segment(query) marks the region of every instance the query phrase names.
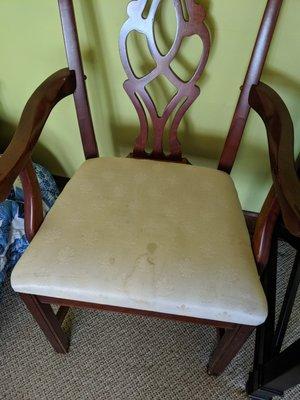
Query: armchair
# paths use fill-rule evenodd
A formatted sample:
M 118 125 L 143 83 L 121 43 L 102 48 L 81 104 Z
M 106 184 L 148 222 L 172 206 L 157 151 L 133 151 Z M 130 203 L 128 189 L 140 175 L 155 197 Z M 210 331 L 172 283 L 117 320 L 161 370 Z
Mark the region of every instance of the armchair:
M 275 25 L 281 2 L 269 0 L 261 31 L 268 25 L 268 34 L 264 40 L 264 50 L 250 62 L 258 67 L 253 78 L 253 67 L 244 90 L 248 90 L 249 103 L 243 109 L 245 113 L 250 104 L 266 121 L 274 186 L 275 199 L 267 200 L 260 215 L 252 242 L 252 248 L 243 213 L 232 179 L 225 171 L 233 163 L 238 146 L 231 150 L 227 147 L 225 161 L 217 170 L 192 166 L 182 155 L 176 132 L 181 118 L 199 94 L 197 82 L 204 69 L 210 49 L 210 38 L 205 22 L 205 9 L 191 0 L 186 1 L 189 20 L 184 19 L 180 1 L 174 0 L 178 26 L 174 45 L 165 57 L 157 51 L 152 25 L 159 1 L 153 0 L 147 16 L 142 16 L 146 4 L 145 0 L 131 1 L 128 8 L 128 19 L 121 30 L 120 43 L 121 58 L 128 78 L 124 86 L 138 113 L 141 129 L 129 158 L 99 157 L 93 131 L 81 117 L 88 109 L 77 37 L 74 12 L 71 1 L 59 0 L 69 62 L 77 72 L 65 68 L 51 76 L 40 86 L 27 103 L 15 136 L 0 161 L 0 185 L 1 199 L 5 198 L 15 178 L 20 174 L 25 190 L 26 232 L 32 243 L 15 268 L 11 278 L 12 286 L 21 297 L 56 351 L 62 353 L 68 352 L 69 340 L 60 325 L 70 307 L 85 307 L 188 321 L 215 326 L 219 331 L 220 341 L 209 362 L 208 372 L 217 375 L 223 371 L 255 328 L 266 320 L 268 309 L 259 277 L 266 265 L 269 253 L 269 244 L 276 219 L 281 213 L 295 233 L 300 229 L 292 217 L 299 213 L 299 194 L 290 189 L 297 178 L 294 173 L 292 147 L 292 127 L 288 112 L 278 95 L 258 80 Z M 87 159 L 67 185 L 43 222 L 40 195 L 31 162 L 31 153 L 51 110 L 60 99 L 73 93 L 75 97 L 85 152 Z M 169 63 L 175 56 L 182 38 L 197 34 L 203 42 L 203 53 L 195 73 L 188 82 L 182 81 L 170 68 Z M 151 52 L 158 65 L 149 74 L 141 78 L 135 76 L 126 53 L 126 37 L 133 30 L 138 30 L 147 36 Z M 146 88 L 147 83 L 162 73 L 179 89 L 160 116 Z M 163 147 L 163 136 L 167 133 L 166 122 L 175 113 L 169 133 L 169 154 Z M 153 126 L 154 140 L 152 153 L 147 151 L 149 115 Z M 60 304 L 58 314 L 54 313 L 50 304 Z

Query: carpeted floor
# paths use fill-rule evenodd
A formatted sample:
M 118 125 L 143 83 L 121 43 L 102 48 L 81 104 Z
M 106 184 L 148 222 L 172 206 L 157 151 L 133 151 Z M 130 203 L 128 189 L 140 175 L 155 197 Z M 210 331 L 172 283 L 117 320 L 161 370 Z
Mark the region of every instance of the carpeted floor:
M 0 307 L 0 398 L 10 400 L 55 400 L 88 400 L 92 399 L 121 400 L 154 400 L 172 399 L 185 400 L 241 400 L 247 398 L 244 391 L 245 383 L 253 359 L 253 337 L 251 337 L 240 354 L 236 358 L 221 377 L 216 378 L 206 375 L 206 366 L 216 338 L 213 329 L 192 324 L 179 323 L 135 316 L 130 316 L 75 309 L 72 316 L 72 339 L 69 355 L 56 355 L 16 294 L 6 284 L 3 301 Z M 278 278 L 280 289 L 286 286 L 294 253 L 285 245 L 281 245 L 279 252 L 280 269 Z M 300 336 L 299 318 L 300 312 L 298 292 L 297 304 L 291 319 L 286 345 Z M 285 399 L 300 399 L 300 386 L 286 393 Z

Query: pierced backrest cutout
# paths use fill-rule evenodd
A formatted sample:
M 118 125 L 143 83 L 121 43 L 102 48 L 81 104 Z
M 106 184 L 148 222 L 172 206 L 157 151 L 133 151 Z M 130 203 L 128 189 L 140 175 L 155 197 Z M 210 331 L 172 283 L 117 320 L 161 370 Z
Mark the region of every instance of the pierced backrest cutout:
M 175 37 L 165 55 L 158 45 L 155 29 L 155 22 L 162 0 L 132 0 L 127 7 L 128 18 L 121 30 L 119 43 L 121 59 L 128 79 L 124 83 L 124 88 L 131 100 L 137 112 L 140 123 L 140 131 L 134 145 L 133 156 L 138 157 L 149 157 L 160 159 L 182 160 L 181 146 L 177 134 L 179 125 L 186 112 L 200 94 L 200 90 L 197 83 L 207 63 L 210 47 L 210 37 L 209 32 L 204 22 L 205 16 L 205 9 L 194 0 L 172 0 L 175 12 L 177 25 Z M 199 61 L 190 78 L 186 81 L 175 72 L 176 57 L 180 51 L 184 40 L 190 40 L 193 35 L 198 36 L 202 42 L 203 48 L 199 56 Z M 153 60 L 152 68 L 142 76 L 134 70 L 133 65 L 130 60 L 128 48 L 128 38 L 133 32 L 137 32 L 146 38 L 149 52 Z M 150 90 L 150 86 L 160 79 L 167 80 L 177 91 L 171 95 L 164 108 L 160 111 Z M 149 135 L 150 123 L 152 124 L 153 136 L 153 150 L 151 154 L 146 153 L 146 149 L 149 143 Z M 165 154 L 163 147 L 163 141 L 166 130 L 168 130 L 169 154 Z

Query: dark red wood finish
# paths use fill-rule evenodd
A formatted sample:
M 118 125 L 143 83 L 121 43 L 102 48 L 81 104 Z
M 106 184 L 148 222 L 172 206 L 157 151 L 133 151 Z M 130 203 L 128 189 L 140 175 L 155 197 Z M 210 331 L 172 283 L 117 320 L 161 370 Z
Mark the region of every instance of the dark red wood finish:
M 228 365 L 238 352 L 249 337 L 255 328 L 255 327 L 252 328 L 248 326 L 240 325 L 236 325 L 231 329 L 226 329 L 224 333 L 221 336 L 217 346 L 211 357 L 209 361 L 208 368 L 208 374 L 218 375 L 222 373 L 224 369 L 224 365 Z
M 39 86 L 30 98 L 27 103 L 22 114 L 19 124 L 13 137 L 7 148 L 0 158 L 0 201 L 4 201 L 9 194 L 12 186 L 18 176 L 30 160 L 31 154 L 38 140 L 43 128 L 52 109 L 60 100 L 74 92 L 76 86 L 74 74 L 67 69 L 62 69 L 49 77 Z
M 256 223 L 255 228 L 254 234 L 252 240 L 252 247 L 259 273 L 262 274 L 268 263 L 269 258 L 272 245 L 272 239 L 274 230 L 277 222 L 280 215 L 280 208 L 275 192 L 274 187 L 272 187 L 264 203 Z
M 65 299 L 51 297 L 41 296 L 36 296 L 41 303 L 50 304 L 57 304 L 61 306 L 69 307 L 88 308 L 111 312 L 115 312 L 129 314 L 134 314 L 144 316 L 149 316 L 162 319 L 168 319 L 192 323 L 207 325 L 212 325 L 216 327 L 221 328 L 233 329 L 237 325 L 233 323 L 211 320 L 202 319 L 193 317 L 170 314 L 130 308 L 115 306 L 77 301 Z
M 185 113 L 199 95 L 200 91 L 197 82 L 202 74 L 207 62 L 210 48 L 210 35 L 204 21 L 206 15 L 203 6 L 198 4 L 193 0 L 186 0 L 186 5 L 189 18 L 185 20 L 181 0 L 174 0 L 177 23 L 177 31 L 173 44 L 166 55 L 162 55 L 157 44 L 154 32 L 154 21 L 162 0 L 153 0 L 145 17 L 148 0 L 139 0 L 129 2 L 127 11 L 129 17 L 121 29 L 119 44 L 121 59 L 128 78 L 124 83 L 124 87 L 136 110 L 140 121 L 140 132 L 134 144 L 133 157 L 147 157 L 159 159 L 182 160 L 181 147 L 177 135 L 177 130 Z M 171 64 L 178 52 L 184 38 L 193 35 L 198 35 L 203 43 L 203 52 L 198 65 L 192 77 L 188 81 L 184 81 L 171 69 Z M 151 55 L 156 64 L 153 70 L 143 77 L 137 77 L 129 59 L 127 48 L 127 38 L 132 31 L 137 31 L 146 36 Z M 161 75 L 164 75 L 178 91 L 166 106 L 161 116 L 158 112 L 157 108 L 147 89 L 147 85 Z M 166 124 L 175 111 L 169 133 L 169 144 L 170 154 L 166 155 L 163 149 L 163 139 L 166 129 Z M 153 144 L 153 151 L 150 155 L 146 153 L 146 147 L 148 143 L 149 123 L 152 123 L 154 137 Z M 146 108 L 150 116 L 151 122 L 147 118 Z
M 75 71 L 76 77 L 76 89 L 74 92 L 74 99 L 78 122 L 84 153 L 86 159 L 98 157 L 99 155 L 89 103 L 85 82 L 85 78 L 82 61 L 79 42 L 74 9 L 72 0 L 58 0 L 65 45 L 66 54 L 68 62 L 69 69 Z
M 42 199 L 39 184 L 32 163 L 31 158 L 25 167 L 20 174 L 20 178 L 22 183 L 24 194 L 24 210 L 25 214 L 24 218 L 25 224 L 25 231 L 28 241 L 31 241 L 37 232 L 44 219 L 43 212 Z
M 54 313 L 50 304 L 44 304 L 39 301 L 36 296 L 32 295 L 24 294 L 20 293 L 20 296 L 35 319 L 38 324 L 53 347 L 56 352 L 65 354 L 68 352 L 69 344 L 69 339 L 61 327 L 60 319 Z
M 43 210 L 40 190 L 36 175 L 31 160 L 31 155 L 49 115 L 54 106 L 63 98 L 73 93 L 76 85 L 74 74 L 67 69 L 62 69 L 51 76 L 42 83 L 33 94 L 27 103 L 22 114 L 18 127 L 9 145 L 4 153 L 0 158 L 0 201 L 4 201 L 10 192 L 12 186 L 19 174 L 20 176 L 24 191 L 25 225 L 25 233 L 30 242 L 38 230 L 43 220 Z
M 218 169 L 230 173 L 235 161 L 236 157 L 246 124 L 250 110 L 250 106 L 248 100 L 251 87 L 259 82 L 271 42 L 283 1 L 284 0 L 268 0 L 260 28 L 258 34 L 244 82 L 241 91 L 231 124 L 219 163 Z
M 269 258 L 272 245 L 272 239 L 275 228 L 281 213 L 281 211 L 274 186 L 272 186 L 260 212 L 257 216 L 245 212 L 245 216 L 248 227 L 250 233 L 253 232 L 252 243 L 253 250 L 260 275 L 262 274 L 268 263 Z M 282 239 L 288 242 L 297 249 L 297 245 L 293 235 L 291 237 L 291 232 L 288 232 L 288 238 L 285 234 Z M 295 169 L 300 179 L 300 155 L 299 155 L 295 164 Z M 253 226 L 255 219 L 256 221 L 253 230 Z
M 285 225 L 292 235 L 296 236 L 300 236 L 300 186 L 294 158 L 294 131 L 293 124 L 288 109 L 278 94 L 268 86 L 260 82 L 258 85 L 252 87 L 250 94 L 249 101 L 252 108 L 260 115 L 264 122 L 266 127 L 268 139 L 271 168 L 276 196 L 278 200 Z

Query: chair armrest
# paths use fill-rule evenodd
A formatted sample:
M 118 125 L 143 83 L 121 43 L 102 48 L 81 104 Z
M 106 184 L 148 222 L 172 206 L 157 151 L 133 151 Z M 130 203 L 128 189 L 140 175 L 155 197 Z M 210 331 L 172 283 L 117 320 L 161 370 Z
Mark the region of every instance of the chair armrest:
M 38 140 L 43 128 L 52 109 L 61 99 L 73 93 L 76 87 L 76 81 L 74 72 L 66 68 L 58 71 L 45 80 L 36 90 L 29 99 L 23 111 L 20 121 L 11 141 L 4 153 L 0 158 L 0 201 L 4 201 L 8 195 L 15 180 L 30 160 L 33 149 Z
M 284 222 L 288 230 L 295 236 L 300 236 L 300 181 L 296 170 L 296 166 L 294 158 L 294 131 L 293 124 L 288 109 L 278 94 L 268 86 L 261 82 L 257 85 L 252 86 L 249 98 L 249 104 L 260 116 L 264 122 L 267 132 L 271 167 L 275 191 L 280 207 Z

